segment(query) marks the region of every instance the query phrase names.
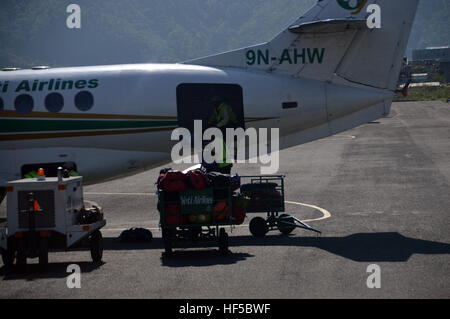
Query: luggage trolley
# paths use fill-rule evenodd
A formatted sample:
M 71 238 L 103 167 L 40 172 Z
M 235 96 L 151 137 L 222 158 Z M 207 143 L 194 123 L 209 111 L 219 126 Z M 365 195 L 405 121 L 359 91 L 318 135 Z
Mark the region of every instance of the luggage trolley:
M 0 251 L 5 266 L 12 266 L 15 260 L 19 269 L 25 269 L 28 258 L 38 258 L 41 269 L 45 269 L 48 263 L 48 254 L 49 250 L 65 251 L 83 240 L 88 239 L 92 258 L 95 263 L 101 261 L 103 253 L 103 243 L 100 229 L 106 224 L 101 207 L 97 206 L 93 203 L 83 202 L 82 176 L 63 178 L 60 170 L 57 177 L 47 177 L 30 178 L 7 182 L 7 220 L 0 225 Z
M 211 187 L 199 190 L 191 189 L 186 191 L 174 192 L 169 192 L 158 189 L 158 199 L 159 197 L 158 209 L 160 213 L 160 224 L 166 257 L 171 257 L 173 248 L 208 247 L 218 246 L 220 254 L 225 255 L 228 253 L 228 235 L 225 230 L 225 226 L 232 226 L 232 192 L 230 187 L 219 188 Z M 217 212 L 215 209 L 219 203 L 223 203 L 223 209 Z
M 286 214 L 279 214 L 285 211 L 284 175 L 261 175 L 257 176 L 241 176 L 241 182 L 240 193 L 249 198 L 248 204 L 246 210 L 247 213 L 267 213 L 267 218 L 255 217 L 250 221 L 249 228 L 253 236 L 258 237 L 263 237 L 270 231 L 278 229 L 282 233 L 286 235 L 290 234 L 295 228 L 300 228 L 312 231 L 320 234 L 320 231 L 308 225 L 297 218 Z

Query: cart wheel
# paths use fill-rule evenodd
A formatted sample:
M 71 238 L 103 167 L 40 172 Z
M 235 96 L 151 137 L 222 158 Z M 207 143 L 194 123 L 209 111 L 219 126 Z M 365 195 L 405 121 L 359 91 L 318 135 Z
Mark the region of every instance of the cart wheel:
M 172 254 L 172 243 L 171 234 L 170 230 L 164 229 L 163 228 L 162 234 L 164 246 L 165 252 L 165 257 L 170 257 Z
M 25 271 L 26 269 L 27 262 L 26 249 L 26 245 L 24 237 L 17 240 L 17 254 L 16 265 L 19 271 Z
M 296 227 L 292 225 L 288 225 L 283 222 L 284 221 L 291 223 L 295 223 L 295 219 L 290 216 L 286 214 L 281 214 L 283 215 L 280 215 L 278 220 L 277 221 L 277 225 L 278 229 L 282 234 L 287 235 L 291 233 Z M 286 218 L 289 217 L 291 218 Z
M 250 231 L 254 237 L 264 237 L 268 231 L 268 228 L 267 223 L 265 219 L 261 217 L 256 217 L 251 220 L 249 225 Z
M 2 253 L 2 257 L 3 263 L 5 267 L 11 267 L 14 265 L 15 257 L 15 252 L 8 249 Z
M 91 257 L 94 262 L 101 262 L 103 254 L 103 241 L 101 233 L 98 229 L 91 234 L 90 239 L 90 245 Z
M 228 235 L 223 227 L 220 229 L 219 238 L 219 250 L 220 254 L 224 256 L 228 254 L 229 250 Z
M 48 238 L 40 238 L 39 243 L 39 266 L 42 271 L 46 269 L 48 265 Z

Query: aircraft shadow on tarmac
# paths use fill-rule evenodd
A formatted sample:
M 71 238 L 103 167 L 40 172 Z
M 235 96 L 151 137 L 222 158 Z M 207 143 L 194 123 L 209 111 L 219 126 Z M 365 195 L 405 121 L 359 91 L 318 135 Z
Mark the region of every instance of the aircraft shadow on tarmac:
M 255 238 L 248 236 L 234 237 L 230 239 L 230 246 L 284 246 L 315 247 L 357 262 L 404 262 L 408 260 L 412 254 L 450 254 L 450 244 L 430 241 L 406 237 L 396 232 L 389 232 L 385 233 L 362 233 L 354 234 L 344 237 L 312 237 L 276 236 L 269 236 L 262 238 Z
M 218 265 L 233 264 L 255 256 L 247 253 L 233 253 L 233 247 L 257 246 L 290 246 L 319 248 L 333 254 L 358 262 L 405 262 L 414 254 L 426 254 L 431 255 L 450 254 L 450 244 L 406 237 L 396 232 L 388 232 L 384 233 L 362 233 L 354 234 L 344 237 L 302 237 L 278 235 L 269 235 L 263 238 L 257 238 L 250 236 L 229 236 L 230 253 L 226 256 L 219 255 L 218 249 L 201 249 L 175 250 L 171 258 L 165 258 L 162 253 L 161 261 L 163 266 L 174 267 L 184 267 L 193 266 L 197 267 Z M 68 276 L 67 267 L 74 262 L 65 262 L 61 263 L 50 263 L 46 272 L 40 272 L 38 264 L 28 264 L 26 273 L 19 273 L 14 269 L 0 268 L 0 276 L 5 280 L 33 280 L 45 278 L 63 278 Z M 154 238 L 150 243 L 120 243 L 117 238 L 104 238 L 104 250 L 150 250 L 159 249 L 163 252 L 163 243 L 161 238 Z M 78 262 L 82 273 L 88 273 L 100 268 L 104 263 Z
M 414 254 L 427 254 L 431 255 L 442 254 L 450 254 L 450 244 L 406 237 L 396 232 L 387 232 L 385 233 L 358 233 L 343 237 L 302 237 L 279 235 L 271 235 L 261 238 L 257 238 L 250 236 L 230 236 L 229 242 L 231 253 L 234 247 L 245 246 L 284 246 L 315 247 L 357 262 L 405 262 Z M 172 261 L 166 261 L 165 265 L 171 266 L 208 265 L 226 263 L 234 263 L 252 256 L 237 255 L 232 253 L 226 257 L 217 257 L 218 253 L 210 251 L 197 252 L 193 249 L 189 250 L 176 251 Z M 131 243 L 123 244 L 112 238 L 104 238 L 104 250 L 111 250 L 161 249 L 163 252 L 163 243 L 161 238 L 155 238 L 149 243 Z M 227 262 L 227 258 L 232 259 Z
M 11 268 L 7 268 L 3 266 L 0 270 L 0 277 L 3 277 L 3 280 L 22 280 L 31 281 L 41 279 L 62 278 L 66 278 L 71 274 L 67 271 L 68 265 L 75 264 L 79 266 L 81 273 L 88 273 L 100 268 L 104 263 L 102 262 L 97 263 L 93 262 L 60 262 L 54 263 L 50 262 L 47 267 L 45 271 L 41 271 L 38 264 L 28 264 L 25 271 L 19 272 L 15 267 Z

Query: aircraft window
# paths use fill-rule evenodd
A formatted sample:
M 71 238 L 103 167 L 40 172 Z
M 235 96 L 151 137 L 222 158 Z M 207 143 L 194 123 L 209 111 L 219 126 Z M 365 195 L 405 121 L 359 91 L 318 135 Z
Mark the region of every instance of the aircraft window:
M 0 98 L 0 112 L 2 112 L 4 107 L 4 104 L 2 98 Z
M 64 100 L 63 96 L 59 93 L 54 92 L 47 95 L 45 99 L 45 107 L 46 107 L 48 111 L 56 113 L 61 111 L 64 105 Z
M 285 109 L 297 108 L 298 107 L 298 103 L 296 102 L 286 102 L 282 104 L 282 108 Z
M 15 100 L 15 107 L 16 111 L 22 114 L 26 114 L 31 112 L 34 106 L 34 102 L 33 98 L 29 95 L 25 94 L 20 94 L 22 95 L 17 96 Z
M 83 111 L 87 111 L 93 107 L 94 101 L 93 94 L 87 91 L 82 91 L 78 93 L 77 93 L 75 97 L 75 105 L 79 110 Z

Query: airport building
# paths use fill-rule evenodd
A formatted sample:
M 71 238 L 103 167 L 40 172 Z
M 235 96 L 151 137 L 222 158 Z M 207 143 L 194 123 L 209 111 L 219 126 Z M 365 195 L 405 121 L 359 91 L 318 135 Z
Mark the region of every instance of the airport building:
M 436 61 L 443 62 L 450 62 L 450 46 L 445 46 L 441 47 L 429 47 L 425 49 L 415 50 L 413 50 L 413 62 L 417 63 L 436 62 Z
M 411 70 L 410 66 L 417 66 L 422 68 L 422 72 L 426 72 L 430 75 L 434 73 L 438 73 L 444 75 L 445 82 L 450 83 L 450 46 L 443 46 L 439 47 L 428 47 L 424 49 L 413 50 L 413 58 L 408 65 L 408 71 Z M 404 66 L 402 72 L 408 74 Z
M 450 83 L 450 46 L 442 46 L 440 47 L 429 47 L 425 49 L 413 50 L 413 59 L 404 63 L 402 69 L 399 81 L 401 83 L 405 83 L 408 81 L 424 83 L 431 80 L 432 74 L 438 73 L 444 75 L 445 82 Z M 422 78 L 424 73 L 428 73 L 426 79 Z

